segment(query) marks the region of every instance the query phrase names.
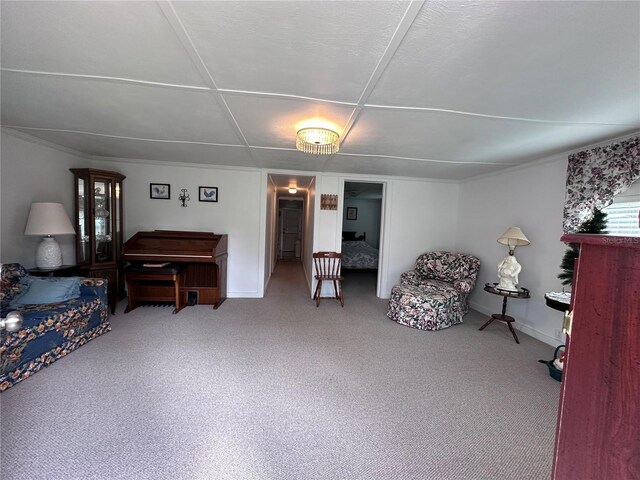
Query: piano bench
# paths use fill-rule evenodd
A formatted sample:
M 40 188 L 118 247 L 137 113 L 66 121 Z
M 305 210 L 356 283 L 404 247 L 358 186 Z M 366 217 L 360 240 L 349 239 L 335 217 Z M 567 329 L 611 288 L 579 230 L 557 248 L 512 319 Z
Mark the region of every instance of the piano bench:
M 146 267 L 141 264 L 132 264 L 124 268 L 124 273 L 128 294 L 128 305 L 123 313 L 127 313 L 139 306 L 141 302 L 171 302 L 175 304 L 174 315 L 186 306 L 186 300 L 180 292 L 185 283 L 187 266 L 183 264 L 172 263 L 162 267 Z

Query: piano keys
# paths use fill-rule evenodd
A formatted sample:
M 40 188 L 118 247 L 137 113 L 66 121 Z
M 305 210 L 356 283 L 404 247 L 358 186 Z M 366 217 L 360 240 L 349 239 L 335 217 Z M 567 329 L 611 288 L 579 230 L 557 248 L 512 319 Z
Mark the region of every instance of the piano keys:
M 227 266 L 227 235 L 215 234 L 211 232 L 198 232 L 157 230 L 137 233 L 123 244 L 122 251 L 122 260 L 132 264 L 124 269 L 129 299 L 129 303 L 125 313 L 135 308 L 143 302 L 173 301 L 176 307 L 175 314 L 188 304 L 212 305 L 215 310 L 226 300 Z M 144 265 L 145 264 L 166 264 L 160 267 Z

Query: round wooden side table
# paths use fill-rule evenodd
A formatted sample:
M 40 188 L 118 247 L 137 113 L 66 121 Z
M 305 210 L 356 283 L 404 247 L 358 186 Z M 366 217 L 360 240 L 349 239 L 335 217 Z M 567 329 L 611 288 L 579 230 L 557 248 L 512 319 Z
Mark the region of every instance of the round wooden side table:
M 516 291 L 504 290 L 497 287 L 498 283 L 485 283 L 484 290 L 492 294 L 503 296 L 502 310 L 501 314 L 493 314 L 489 320 L 479 328 L 480 331 L 484 329 L 495 320 L 499 320 L 507 323 L 507 325 L 517 343 L 520 343 L 512 324 L 515 321 L 513 317 L 506 315 L 507 302 L 508 298 L 515 298 L 526 299 L 530 298 L 529 290 L 525 288 L 520 288 Z

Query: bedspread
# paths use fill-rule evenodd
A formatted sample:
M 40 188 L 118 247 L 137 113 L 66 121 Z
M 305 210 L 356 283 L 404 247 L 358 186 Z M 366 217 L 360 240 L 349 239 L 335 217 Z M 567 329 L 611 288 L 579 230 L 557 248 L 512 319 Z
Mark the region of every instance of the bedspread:
M 346 269 L 377 269 L 378 267 L 379 251 L 364 241 L 344 241 L 342 244 L 342 250 L 343 258 L 342 267 Z

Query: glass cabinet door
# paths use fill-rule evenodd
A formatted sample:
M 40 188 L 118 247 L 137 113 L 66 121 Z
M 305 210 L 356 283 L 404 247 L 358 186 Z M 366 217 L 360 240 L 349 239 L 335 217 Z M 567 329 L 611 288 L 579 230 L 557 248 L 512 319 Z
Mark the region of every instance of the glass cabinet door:
M 90 201 L 91 195 L 87 194 L 88 183 L 86 179 L 82 178 L 77 178 L 77 192 L 78 196 L 77 201 L 78 208 L 76 221 L 78 225 L 76 229 L 78 237 L 77 245 L 78 251 L 77 255 L 79 264 L 87 263 L 91 261 L 91 238 L 90 225 L 89 221 L 91 216 L 90 213 Z
M 113 203 L 112 194 L 113 187 L 112 180 L 96 178 L 93 182 L 94 201 L 95 233 L 95 263 L 105 263 L 114 261 L 113 238 L 112 223 L 113 225 L 112 210 Z

